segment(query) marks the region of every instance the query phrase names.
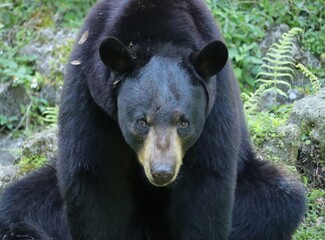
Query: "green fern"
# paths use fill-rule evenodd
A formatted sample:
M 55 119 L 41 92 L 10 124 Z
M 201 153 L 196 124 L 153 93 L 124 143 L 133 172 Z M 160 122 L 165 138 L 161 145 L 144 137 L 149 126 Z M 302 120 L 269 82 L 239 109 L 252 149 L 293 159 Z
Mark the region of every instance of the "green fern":
M 291 88 L 291 84 L 285 79 L 289 78 L 292 82 L 294 72 L 293 67 L 295 67 L 295 61 L 293 57 L 293 42 L 296 35 L 301 34 L 302 30 L 298 28 L 292 28 L 288 33 L 284 33 L 278 43 L 273 43 L 266 54 L 264 58 L 262 58 L 263 63 L 260 71 L 257 75 L 257 82 L 263 83 L 261 85 L 267 91 L 273 91 L 277 94 L 287 97 L 286 93 L 280 89 L 281 85 L 286 87 Z
M 261 84 L 258 89 L 253 92 L 251 92 L 248 94 L 244 92 L 242 93 L 243 103 L 244 101 L 243 105 L 244 109 L 247 114 L 253 114 L 258 108 L 258 107 L 262 93 L 265 92 L 266 88 L 266 84 Z
M 50 125 L 54 125 L 57 124 L 58 118 L 58 113 L 59 109 L 58 106 L 54 106 L 56 107 L 47 107 L 42 113 L 44 117 L 42 117 L 42 120 L 50 124 Z
M 321 85 L 318 78 L 309 70 L 308 70 L 303 64 L 299 63 L 296 65 L 296 69 L 297 68 L 307 77 L 308 77 L 311 83 L 313 91 L 316 92 L 320 91 Z
M 277 94 L 287 97 L 286 93 L 281 90 L 280 87 L 281 85 L 286 87 L 291 88 L 291 84 L 287 81 L 288 77 L 292 81 L 294 72 L 293 67 L 295 67 L 295 61 L 293 58 L 293 43 L 295 36 L 302 32 L 302 30 L 298 28 L 293 28 L 288 32 L 283 34 L 281 38 L 277 43 L 273 43 L 266 54 L 264 58 L 261 59 L 263 63 L 260 68 L 260 72 L 256 75 L 257 81 L 261 83 L 256 91 L 253 93 L 248 94 L 244 93 L 242 95 L 244 102 L 244 108 L 247 114 L 252 114 L 258 110 L 258 105 L 260 101 L 262 94 L 269 91 L 273 91 Z

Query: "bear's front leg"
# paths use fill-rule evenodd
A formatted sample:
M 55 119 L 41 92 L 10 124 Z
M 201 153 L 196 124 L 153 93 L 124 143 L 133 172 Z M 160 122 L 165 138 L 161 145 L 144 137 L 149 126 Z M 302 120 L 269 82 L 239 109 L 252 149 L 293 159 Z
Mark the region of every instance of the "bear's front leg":
M 182 178 L 177 182 L 172 195 L 170 211 L 169 215 L 171 223 L 171 235 L 173 236 L 173 240 L 227 240 L 229 236 L 231 223 L 231 215 L 234 199 L 234 181 L 235 177 L 223 177 L 217 174 L 205 173 L 199 171 L 189 174 L 183 174 Z
M 130 192 L 127 188 L 120 186 L 121 181 L 114 185 L 108 184 L 105 185 L 96 178 L 91 176 L 81 178 L 78 178 L 78 184 L 72 186 L 65 194 L 65 205 L 68 222 L 72 237 L 75 240 L 143 240 L 141 233 L 142 228 L 138 226 L 142 221 L 135 222 L 134 206 Z

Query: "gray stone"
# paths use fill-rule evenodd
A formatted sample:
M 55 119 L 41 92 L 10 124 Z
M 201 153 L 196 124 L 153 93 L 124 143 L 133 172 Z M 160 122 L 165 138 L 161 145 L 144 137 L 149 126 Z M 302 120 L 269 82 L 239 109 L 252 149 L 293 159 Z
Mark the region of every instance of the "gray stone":
M 28 105 L 30 101 L 28 95 L 25 90 L 22 86 L 19 86 L 13 87 L 10 82 L 6 82 L 8 83 L 0 83 L 0 115 L 2 115 L 7 117 L 16 116 L 18 119 L 21 115 L 20 108 L 21 105 Z
M 18 179 L 18 173 L 17 175 L 18 169 L 18 167 L 16 166 L 1 166 L 0 164 L 0 192 L 10 183 L 15 180 Z
M 10 139 L 4 142 L 4 141 L 6 137 L 4 136 L 0 136 L 0 192 L 2 191 L 4 187 L 12 181 L 18 178 L 18 168 L 15 164 L 17 161 L 21 156 L 21 149 L 24 141 L 25 140 L 21 138 L 15 139 Z
M 290 30 L 289 26 L 285 24 L 279 24 L 281 25 L 276 25 L 270 28 L 270 29 L 263 40 L 261 42 L 259 45 L 261 50 L 262 54 L 265 55 L 271 45 L 276 42 L 280 39 L 282 35 Z
M 23 143 L 24 143 L 24 139 L 22 138 L 17 138 L 6 140 L 6 136 L 0 136 L 0 166 L 9 166 L 14 164 L 21 155 Z
M 59 50 L 72 46 L 75 37 L 75 33 L 67 29 L 61 29 L 56 31 L 52 28 L 42 28 L 38 33 L 38 37 L 23 48 L 21 52 L 22 55 L 37 55 L 38 57 L 36 61 L 36 70 L 45 76 L 53 75 L 53 72 L 58 72 L 62 74 L 67 60 L 64 56 L 66 52 L 62 52 Z
M 302 131 L 302 140 L 300 144 L 299 153 L 297 163 L 298 170 L 303 174 L 308 177 L 308 182 L 311 186 L 323 188 L 325 185 L 325 90 L 323 87 L 319 93 L 313 96 L 308 96 L 296 102 L 290 115 L 289 122 L 293 124 L 299 125 Z
M 75 33 L 69 29 L 65 29 L 55 30 L 51 28 L 43 28 L 38 33 L 38 37 L 23 48 L 20 53 L 22 55 L 36 55 L 37 57 L 35 64 L 35 68 L 41 75 L 45 77 L 46 81 L 42 86 L 37 86 L 40 90 L 40 97 L 46 99 L 52 106 L 59 103 L 60 88 L 63 81 L 64 70 L 67 63 L 68 56 L 75 40 Z
M 48 159 L 54 159 L 57 152 L 57 127 L 51 127 L 53 128 L 46 129 L 40 132 L 33 135 L 27 139 L 23 145 L 23 156 L 28 157 L 39 156 L 43 156 L 47 158 Z
M 319 143 L 320 152 L 322 160 L 325 160 L 325 88 L 322 88 L 317 95 L 308 96 L 296 102 L 294 106 L 291 114 L 289 120 L 290 123 L 296 124 L 300 126 L 308 136 L 310 136 L 312 140 Z
M 22 139 L 11 139 L 2 144 L 1 141 L 5 138 L 0 136 L 0 193 L 6 185 L 15 180 L 23 176 L 26 173 L 20 169 L 21 165 L 17 164 L 19 160 L 23 158 L 44 157 L 49 160 L 54 160 L 57 152 L 57 127 L 51 127 L 53 128 L 46 129 L 40 132 L 33 135 L 26 140 Z
M 59 104 L 61 88 L 60 87 L 56 87 L 50 84 L 45 84 L 44 87 L 43 85 L 39 94 L 39 97 L 42 98 L 46 99 L 51 106 L 56 105 L 54 104 Z
M 294 124 L 288 124 L 290 125 L 279 127 L 277 130 L 277 137 L 270 140 L 264 143 L 260 148 L 259 152 L 263 157 L 267 159 L 272 158 L 272 160 L 284 162 L 286 164 L 291 165 L 295 165 L 297 160 L 299 149 L 300 143 L 301 131 L 300 127 Z

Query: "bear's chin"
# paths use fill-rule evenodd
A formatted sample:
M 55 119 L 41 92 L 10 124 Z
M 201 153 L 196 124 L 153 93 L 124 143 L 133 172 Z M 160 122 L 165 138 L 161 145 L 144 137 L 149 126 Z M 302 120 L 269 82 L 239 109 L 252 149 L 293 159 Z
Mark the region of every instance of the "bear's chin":
M 149 170 L 149 172 L 145 170 L 145 174 L 147 179 L 150 183 L 151 184 L 156 187 L 165 187 L 172 184 L 175 180 L 176 179 L 178 174 L 177 173 L 175 174 L 171 177 L 167 179 L 155 179 L 151 173 Z
M 173 181 L 174 183 L 174 180 L 169 181 L 165 183 L 160 182 L 156 182 L 152 179 L 147 178 L 149 179 L 148 180 L 150 183 L 151 184 L 155 186 L 156 187 L 164 187 L 168 186 L 172 184 Z

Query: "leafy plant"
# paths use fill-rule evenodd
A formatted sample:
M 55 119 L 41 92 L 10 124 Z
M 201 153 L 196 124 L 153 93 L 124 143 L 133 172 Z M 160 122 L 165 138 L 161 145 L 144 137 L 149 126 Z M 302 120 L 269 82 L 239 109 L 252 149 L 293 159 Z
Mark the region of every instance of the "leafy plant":
M 314 92 L 318 92 L 320 90 L 321 86 L 320 82 L 316 76 L 308 69 L 302 64 L 300 63 L 299 62 L 296 66 L 296 68 L 300 69 L 303 74 L 307 77 L 308 77 L 311 82 L 312 86 Z
M 0 115 L 0 126 L 4 126 L 1 128 L 0 129 L 0 133 L 4 128 L 13 129 L 15 122 L 19 121 L 18 120 L 17 116 L 11 116 L 7 117 L 9 116 Z
M 64 0 L 59 0 L 55 1 L 51 0 L 36 0 L 32 1 L 18 0 L 7 0 L 7 2 L 0 5 L 1 21 L 5 26 L 10 27 L 14 25 L 20 25 L 32 20 L 35 22 L 38 27 L 45 26 L 50 26 L 54 24 L 64 25 L 62 26 L 68 25 L 71 27 L 79 27 L 81 22 L 85 15 L 85 13 L 97 0 L 85 0 L 81 2 L 78 0 L 72 0 L 68 1 Z M 75 6 L 78 6 L 78 11 L 75 11 Z M 53 18 L 55 22 L 53 22 Z
M 325 38 L 320 36 L 325 36 L 325 26 L 324 22 L 325 16 L 325 7 L 324 2 L 320 1 L 313 1 L 297 0 L 292 2 L 290 12 L 290 17 L 287 21 L 289 25 L 303 29 L 302 42 L 305 48 L 318 56 L 325 52 Z
M 262 59 L 263 64 L 260 66 L 260 71 L 257 75 L 257 82 L 261 83 L 255 92 L 247 93 L 241 93 L 244 101 L 244 108 L 248 116 L 249 115 L 255 114 L 258 109 L 259 103 L 263 94 L 270 91 L 275 92 L 275 102 L 277 93 L 287 98 L 287 94 L 281 89 L 286 88 L 291 88 L 290 80 L 293 80 L 294 67 L 301 70 L 305 76 L 307 76 L 311 81 L 314 92 L 318 91 L 320 88 L 320 83 L 317 77 L 308 69 L 300 63 L 296 64 L 296 61 L 293 57 L 293 42 L 296 36 L 302 32 L 302 30 L 298 28 L 293 28 L 288 33 L 284 33 L 278 43 L 273 43 L 268 50 L 266 54 Z
M 36 156 L 27 157 L 23 156 L 19 162 L 19 172 L 20 174 L 24 174 L 32 170 L 37 169 L 45 165 L 47 161 L 46 157 L 45 156 L 41 156 L 35 155 Z
M 57 106 L 53 107 L 46 107 L 44 111 L 42 113 L 44 117 L 42 119 L 46 122 L 52 125 L 53 125 L 57 124 L 58 118 L 59 107 Z
M 289 117 L 291 109 L 292 109 L 292 105 L 288 104 L 289 105 L 283 105 L 277 108 L 270 112 L 263 111 L 256 113 L 256 112 L 249 114 L 246 113 L 247 126 L 251 136 L 251 140 L 252 140 L 255 146 L 259 146 L 263 143 L 267 141 L 281 136 L 279 135 L 278 128 L 285 125 Z
M 206 0 L 220 25 L 227 44 L 229 49 L 230 57 L 233 61 L 235 73 L 240 83 L 241 91 L 247 93 L 251 91 L 255 88 L 255 77 L 261 64 L 261 53 L 258 44 L 272 26 L 282 24 L 287 24 L 291 28 L 299 28 L 303 30 L 301 36 L 304 49 L 311 51 L 317 57 L 325 54 L 325 38 L 320 36 L 325 36 L 325 26 L 324 22 L 325 16 L 325 4 L 321 1 L 307 1 L 303 0 L 291 1 L 270 0 L 256 1 L 224 0 Z M 317 74 L 324 82 L 325 72 L 325 68 L 317 69 Z M 251 48 L 247 47 L 254 46 Z
M 259 41 L 265 36 L 265 30 L 268 26 L 269 21 L 266 19 L 270 16 L 265 15 L 256 8 L 251 8 L 247 9 L 245 5 L 240 1 L 224 1 L 207 0 L 213 14 L 216 18 L 219 23 L 220 21 L 221 30 L 226 40 L 229 51 L 229 55 L 234 65 L 234 69 L 236 76 L 239 81 L 242 91 L 248 92 L 254 88 L 255 83 L 254 79 L 262 62 L 261 61 L 261 53 L 257 43 Z
M 29 88 L 37 88 L 39 84 L 42 80 L 42 76 L 38 73 L 34 71 L 33 66 L 33 62 L 35 61 L 36 57 L 37 56 L 17 56 L 13 59 L 5 59 L 4 57 L 0 57 L 0 67 L 4 69 L 0 74 L 1 78 L 2 78 L 1 81 L 12 81 L 13 85 L 19 85 L 21 84 L 26 86 Z
M 266 56 L 262 58 L 263 63 L 261 66 L 261 71 L 257 75 L 257 82 L 261 82 L 263 87 L 267 91 L 273 91 L 277 94 L 287 97 L 286 92 L 282 91 L 281 86 L 285 86 L 291 89 L 291 86 L 285 78 L 293 79 L 294 70 L 291 68 L 295 66 L 295 61 L 293 58 L 293 42 L 295 38 L 302 30 L 298 28 L 292 28 L 288 33 L 284 33 L 278 43 L 273 43 L 266 54 Z
M 325 190 L 321 189 L 309 189 L 307 196 L 308 200 L 307 211 L 306 217 L 294 236 L 293 240 L 324 240 L 325 226 L 324 218 L 325 214 Z

